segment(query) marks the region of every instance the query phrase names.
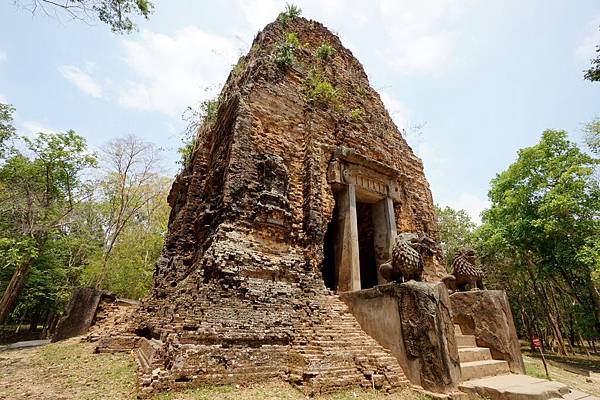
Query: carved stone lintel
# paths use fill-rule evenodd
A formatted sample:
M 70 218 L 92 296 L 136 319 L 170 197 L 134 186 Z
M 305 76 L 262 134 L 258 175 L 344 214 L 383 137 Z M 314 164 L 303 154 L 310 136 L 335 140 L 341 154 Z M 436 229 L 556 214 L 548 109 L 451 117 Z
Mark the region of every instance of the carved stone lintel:
M 335 157 L 330 163 L 328 169 L 328 181 L 333 187 L 352 184 L 356 186 L 357 192 L 367 199 L 373 202 L 389 196 L 393 201 L 398 202 L 401 200 L 401 191 L 399 183 L 401 176 L 400 172 L 379 162 L 364 157 L 345 147 L 341 150 L 336 151 Z

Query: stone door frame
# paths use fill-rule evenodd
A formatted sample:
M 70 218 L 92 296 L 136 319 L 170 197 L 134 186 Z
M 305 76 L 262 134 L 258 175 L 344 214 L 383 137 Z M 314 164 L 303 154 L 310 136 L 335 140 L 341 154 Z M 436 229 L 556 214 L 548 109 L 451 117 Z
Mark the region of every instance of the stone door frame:
M 398 202 L 400 198 L 400 190 L 397 179 L 400 175 L 398 171 L 374 160 L 369 159 L 346 147 L 340 147 L 335 151 L 333 160 L 329 163 L 328 174 L 328 180 L 333 190 L 338 211 L 337 230 L 335 234 L 335 286 L 338 292 L 356 291 L 361 289 L 357 211 L 356 202 L 370 203 L 374 230 L 374 243 L 377 267 L 391 258 L 391 250 L 397 233 L 394 209 L 394 201 Z M 384 283 L 383 279 L 377 271 L 378 283 Z

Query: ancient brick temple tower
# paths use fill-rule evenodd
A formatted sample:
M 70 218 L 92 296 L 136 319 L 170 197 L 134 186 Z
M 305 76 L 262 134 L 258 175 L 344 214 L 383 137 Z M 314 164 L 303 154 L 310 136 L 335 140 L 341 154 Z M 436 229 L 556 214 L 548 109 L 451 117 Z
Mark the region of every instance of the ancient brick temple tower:
M 351 313 L 335 293 L 370 288 L 378 283 L 377 266 L 388 258 L 393 237 L 400 231 L 422 232 L 437 240 L 432 199 L 422 166 L 387 113 L 378 94 L 371 87 L 361 65 L 330 31 L 317 22 L 296 18 L 284 25 L 275 21 L 258 34 L 249 53 L 233 69 L 221 93 L 217 118 L 201 127 L 192 160 L 176 179 L 168 199 L 172 208 L 164 250 L 156 268 L 153 288 L 135 321 L 135 333 L 143 338 L 138 357 L 142 373 L 141 389 L 147 393 L 169 387 L 216 383 L 249 382 L 281 377 L 312 393 L 353 385 L 391 389 L 408 383 L 396 359 L 362 330 Z M 278 65 L 274 58 L 291 31 L 300 39 L 290 65 Z M 437 280 L 443 271 L 437 254 L 426 259 L 425 280 Z M 327 60 L 318 57 L 315 50 L 325 42 L 336 50 Z M 319 86 L 332 85 L 329 97 L 320 95 Z

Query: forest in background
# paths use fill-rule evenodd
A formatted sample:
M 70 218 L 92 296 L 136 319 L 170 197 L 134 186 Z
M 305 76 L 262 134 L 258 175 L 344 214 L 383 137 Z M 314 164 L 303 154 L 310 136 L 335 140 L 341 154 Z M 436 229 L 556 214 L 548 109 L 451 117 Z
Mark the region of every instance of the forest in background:
M 0 294 L 0 324 L 28 322 L 34 331 L 39 326 L 50 327 L 61 313 L 75 286 L 85 285 L 107 290 L 121 297 L 139 299 L 147 292 L 151 284 L 154 264 L 160 253 L 166 229 L 169 207 L 166 200 L 172 179 L 163 175 L 160 152 L 154 145 L 132 135 L 115 139 L 105 144 L 96 152 L 91 151 L 82 136 L 73 131 L 61 133 L 39 133 L 33 136 L 19 135 L 14 128 L 12 118 L 14 107 L 0 103 Z
M 456 250 L 463 245 L 475 248 L 486 275 L 485 283 L 488 289 L 499 289 L 507 292 L 520 337 L 526 339 L 535 335 L 540 337 L 546 348 L 562 355 L 569 355 L 576 346 L 585 351 L 598 351 L 596 342 L 600 337 L 600 190 L 599 184 L 600 118 L 585 126 L 585 149 L 567 139 L 567 132 L 546 130 L 537 145 L 519 150 L 516 161 L 491 181 L 488 196 L 492 206 L 482 213 L 482 225 L 476 226 L 464 211 L 448 208 L 437 208 L 441 242 L 446 259 L 446 266 L 450 266 Z

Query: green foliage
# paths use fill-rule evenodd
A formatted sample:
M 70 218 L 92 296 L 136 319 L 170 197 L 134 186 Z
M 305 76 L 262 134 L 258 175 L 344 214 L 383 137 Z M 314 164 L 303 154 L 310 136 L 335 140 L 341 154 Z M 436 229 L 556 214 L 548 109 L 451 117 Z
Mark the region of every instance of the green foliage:
M 15 110 L 13 106 L 9 104 L 4 104 L 0 103 L 0 159 L 4 157 L 7 150 L 7 141 L 15 135 L 15 130 L 13 122 L 13 114 Z
M 600 118 L 597 118 L 591 122 L 586 124 L 583 129 L 585 136 L 585 143 L 587 146 L 595 155 L 600 156 Z
M 294 32 L 289 32 L 285 34 L 285 43 L 294 48 L 295 49 L 299 47 L 300 45 L 299 40 L 296 33 Z
M 147 19 L 153 8 L 153 4 L 147 0 L 104 0 L 100 1 L 94 1 L 93 10 L 97 13 L 100 20 L 110 26 L 112 31 L 116 33 L 129 33 L 135 30 L 136 26 L 130 17 L 133 14 L 137 14 Z M 80 2 L 86 2 L 83 0 L 77 0 Z
M 161 252 L 167 227 L 168 214 L 170 210 L 166 200 L 167 195 L 171 182 L 166 178 L 160 177 L 143 186 L 143 195 L 132 193 L 141 200 L 148 199 L 142 207 L 137 208 L 127 224 L 125 223 L 107 259 L 105 251 L 97 251 L 88 257 L 88 263 L 82 272 L 81 281 L 87 285 L 93 285 L 102 277 L 103 288 L 121 297 L 139 299 L 146 294 L 151 285 L 155 263 Z M 95 206 L 100 215 L 101 220 L 108 220 L 108 216 L 113 210 L 111 196 L 106 196 L 95 201 Z M 101 183 L 102 187 L 112 186 L 110 182 Z
M 118 33 L 130 33 L 136 30 L 137 26 L 132 19 L 135 14 L 147 19 L 152 12 L 154 7 L 153 3 L 147 0 L 68 0 L 61 2 L 45 0 L 33 0 L 25 2 L 24 0 L 15 0 L 15 4 L 29 10 L 33 13 L 39 10 L 44 14 L 60 17 L 61 12 L 69 19 L 80 20 L 85 22 L 91 24 L 95 17 L 110 27 L 113 32 Z
M 285 68 L 291 66 L 295 61 L 294 52 L 299 46 L 299 40 L 295 32 L 290 32 L 285 34 L 285 38 L 283 42 L 278 45 L 276 50 L 273 56 L 273 62 L 281 68 Z
M 209 124 L 215 121 L 218 115 L 218 109 L 221 103 L 221 97 L 216 98 L 203 101 L 200 106 L 198 111 L 191 107 L 188 107 L 184 113 L 183 119 L 189 122 L 183 142 L 183 146 L 178 149 L 178 153 L 181 155 L 180 163 L 184 168 L 188 166 L 191 161 L 195 147 L 196 148 L 198 131 L 204 124 Z
M 306 101 L 310 104 L 317 106 L 326 107 L 337 102 L 338 98 L 338 92 L 331 83 L 324 79 L 320 74 L 313 72 L 309 76 L 306 82 L 307 89 L 306 96 Z
M 316 53 L 317 57 L 325 61 L 330 59 L 334 55 L 335 51 L 336 51 L 334 47 L 329 44 L 328 42 L 324 42 L 317 48 Z
M 355 121 L 359 119 L 364 113 L 364 111 L 362 107 L 355 107 L 357 108 L 353 108 L 350 112 L 350 116 L 353 121 Z
M 560 330 L 566 331 L 561 322 L 567 317 L 573 321 L 571 329 L 577 329 L 587 337 L 597 337 L 600 332 L 600 301 L 597 278 L 600 261 L 600 253 L 597 245 L 600 241 L 600 186 L 594 176 L 599 160 L 583 152 L 567 138 L 566 132 L 546 130 L 537 145 L 519 151 L 517 160 L 492 180 L 489 196 L 492 206 L 483 215 L 484 224 L 476 232 L 476 245 L 490 267 L 489 271 L 497 287 L 508 290 L 520 305 L 518 309 L 522 315 L 541 315 L 552 329 L 553 338 L 557 339 Z
M 246 62 L 245 57 L 240 57 L 237 64 L 235 64 L 232 70 L 232 74 L 235 76 L 236 76 L 242 73 L 246 66 Z
M 2 310 L 12 310 L 11 318 L 20 320 L 62 311 L 74 287 L 83 283 L 95 283 L 98 276 L 104 276 L 103 270 L 106 263 L 110 268 L 103 287 L 123 296 L 138 298 L 143 296 L 149 287 L 155 261 L 160 253 L 169 212 L 166 198 L 170 180 L 156 173 L 156 155 L 151 145 L 129 137 L 114 140 L 105 148 L 103 165 L 105 173 L 94 184 L 84 179 L 86 171 L 97 166 L 96 157 L 89 153 L 84 139 L 73 131 L 63 133 L 51 134 L 40 133 L 33 137 L 12 136 L 18 141 L 0 165 L 0 293 L 8 300 L 10 294 L 17 294 L 16 303 L 11 302 Z M 211 119 L 216 112 L 214 105 L 205 104 L 204 111 Z M 17 289 L 8 292 L 9 282 L 18 278 Z
M 302 11 L 299 7 L 293 4 L 286 3 L 285 9 L 284 12 L 280 13 L 278 16 L 278 21 L 285 27 L 292 20 L 300 16 Z
M 592 81 L 600 81 L 600 45 L 598 45 L 596 49 L 597 57 L 591 60 L 591 66 L 586 72 L 585 70 L 584 79 L 586 79 Z
M 220 104 L 220 99 L 216 99 L 206 100 L 201 103 L 201 108 L 202 118 L 203 122 L 207 122 L 210 123 L 216 120 L 217 115 Z
M 476 225 L 472 221 L 466 211 L 453 209 L 447 206 L 443 209 L 436 205 L 435 207 L 436 215 L 436 219 L 438 224 L 440 236 L 440 242 L 444 256 L 446 268 L 449 272 L 451 269 L 451 265 L 457 250 L 463 246 L 472 246 L 474 239 L 473 235 Z
M 96 165 L 95 157 L 89 153 L 84 139 L 72 130 L 65 133 L 49 134 L 40 133 L 33 137 L 15 137 L 24 143 L 11 149 L 10 155 L 0 167 L 0 239 L 3 249 L 0 287 L 6 296 L 17 294 L 22 287 L 13 316 L 33 313 L 41 310 L 54 311 L 62 307 L 75 279 L 71 273 L 81 260 L 73 252 L 73 246 L 77 233 L 72 214 L 87 191 L 81 176 L 84 170 Z M 18 278 L 17 289 L 7 294 L 5 288 L 13 275 Z M 8 308 L 12 309 L 12 302 L 8 302 Z M 87 237 L 85 243 L 91 242 Z M 7 310 L 3 307 L 2 314 Z

